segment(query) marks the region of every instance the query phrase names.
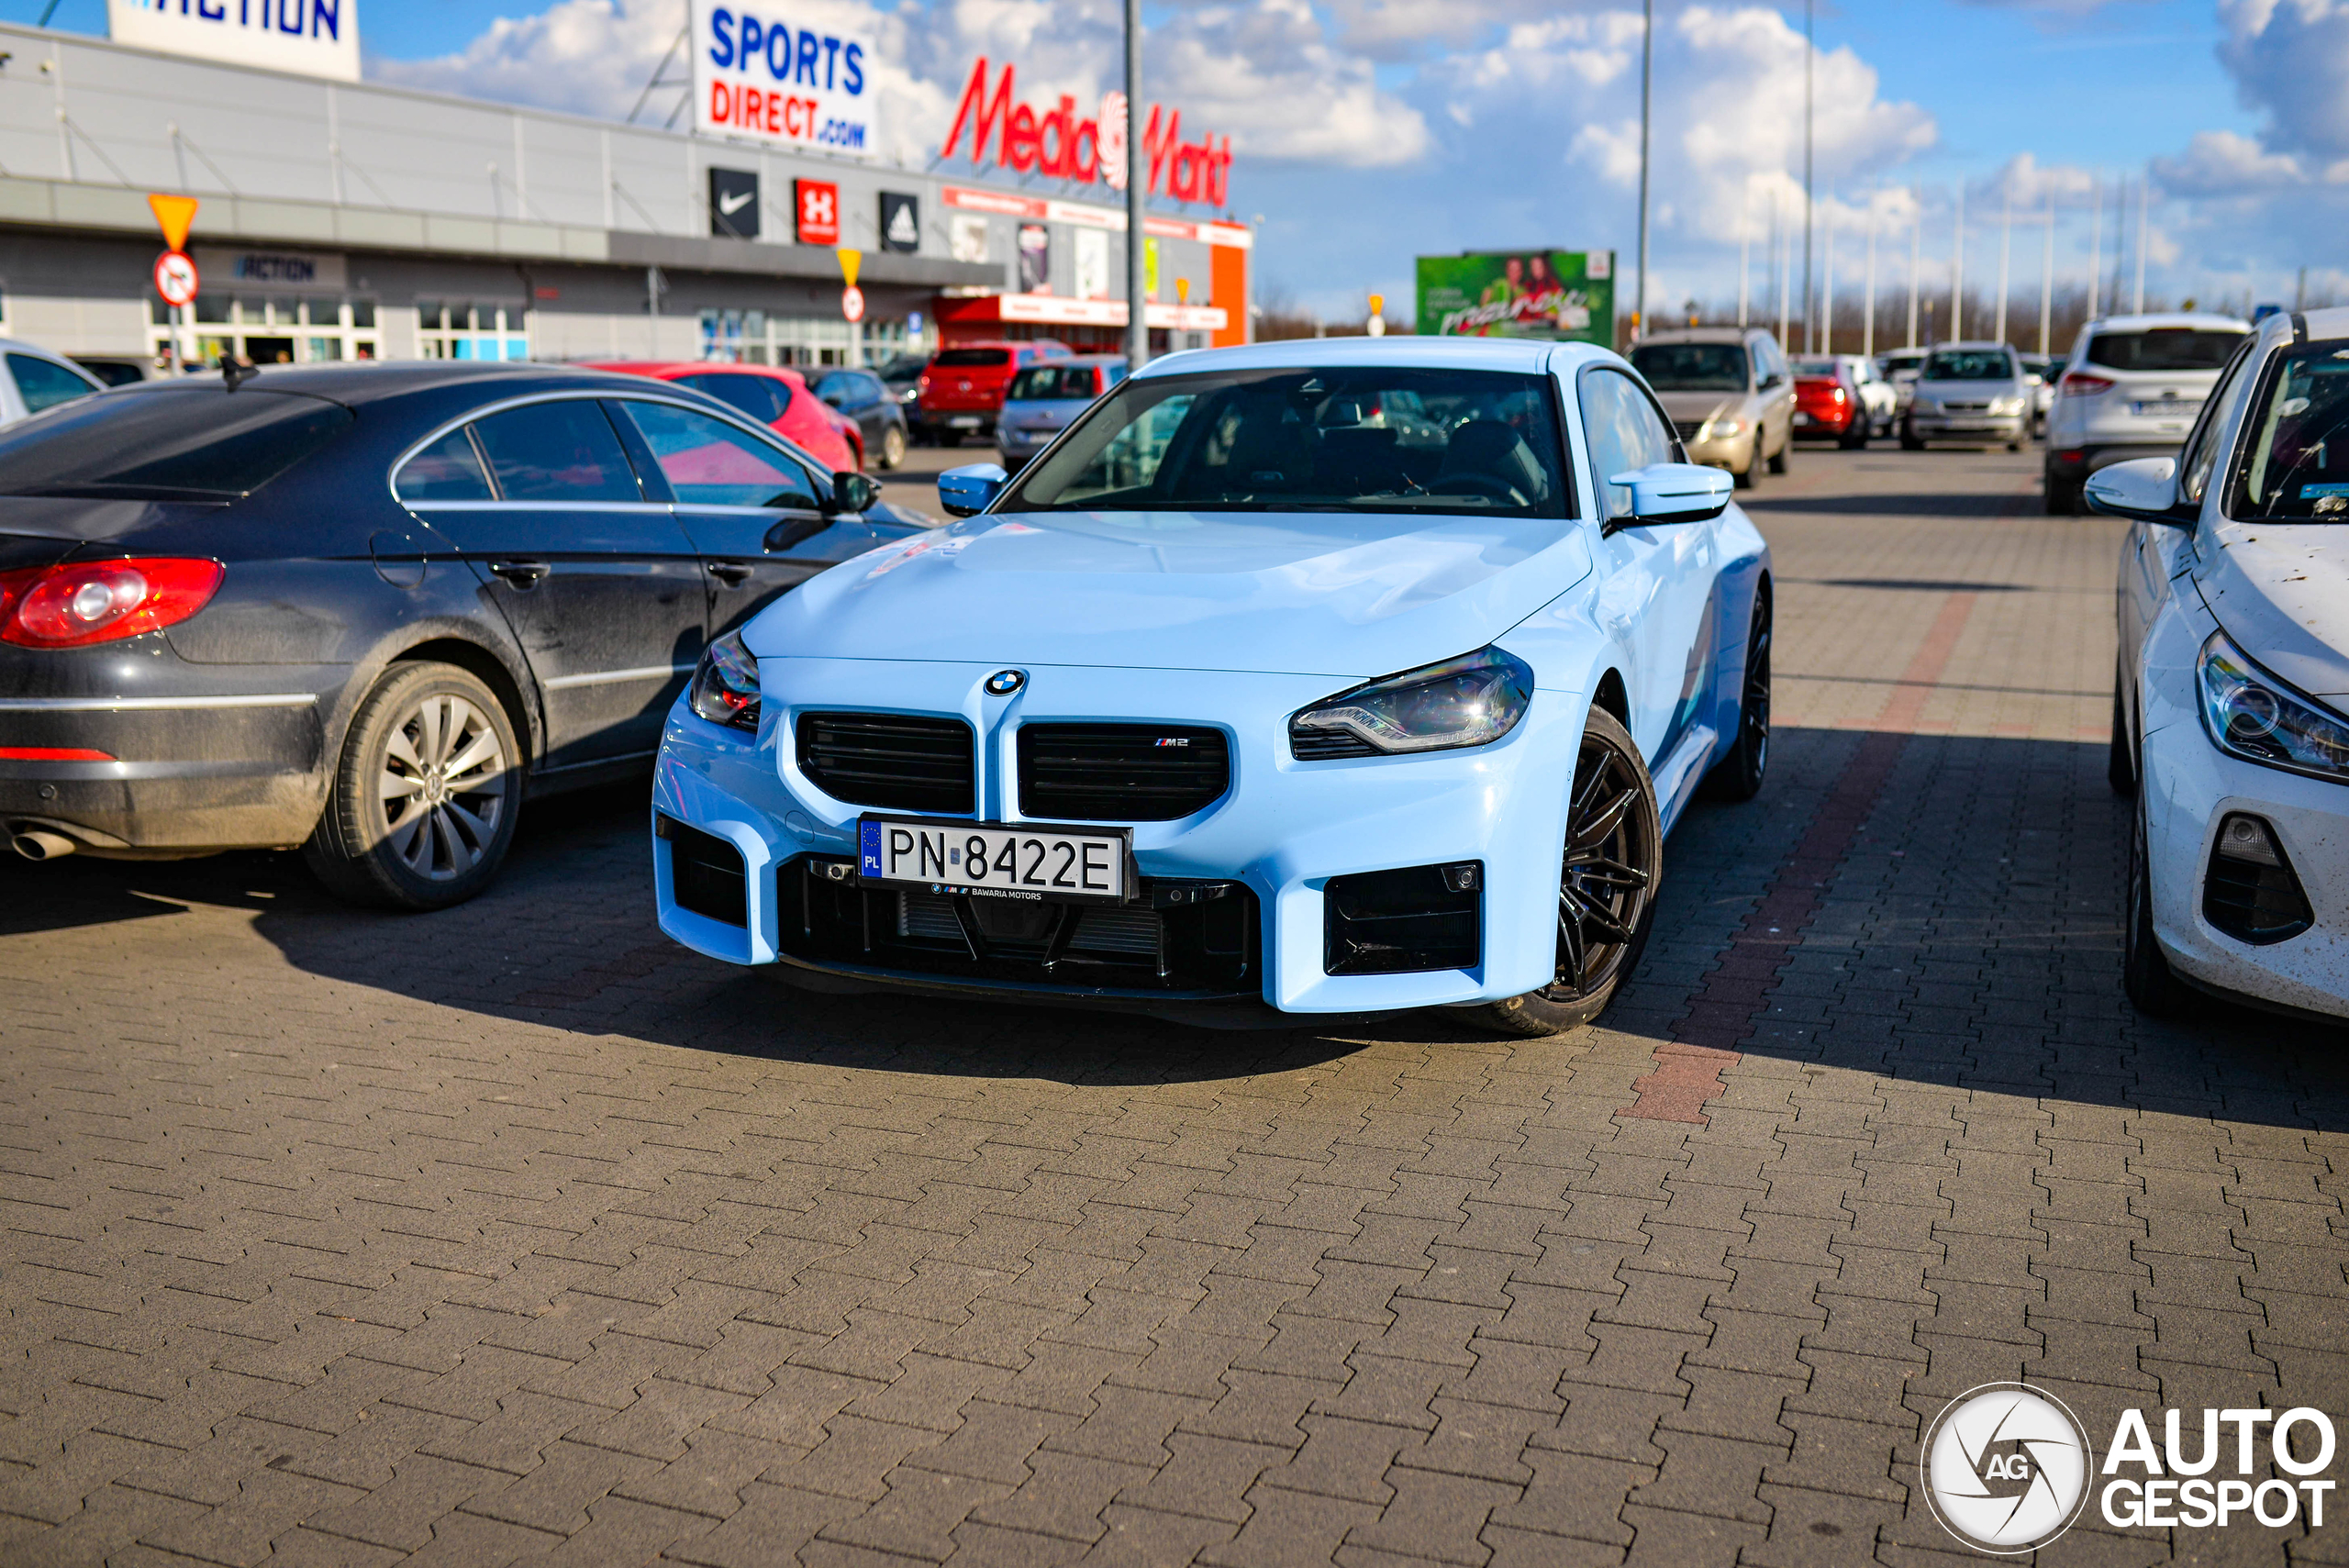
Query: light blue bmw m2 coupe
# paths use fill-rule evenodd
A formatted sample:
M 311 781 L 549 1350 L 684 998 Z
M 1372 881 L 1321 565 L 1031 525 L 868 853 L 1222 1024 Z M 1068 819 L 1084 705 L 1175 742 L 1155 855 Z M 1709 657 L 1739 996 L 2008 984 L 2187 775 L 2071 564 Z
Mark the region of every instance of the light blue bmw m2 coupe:
M 992 464 L 950 471 L 939 491 L 955 523 L 860 556 L 814 578 L 711 647 L 665 724 L 651 823 L 661 926 L 687 947 L 819 991 L 904 990 L 942 997 L 1088 1005 L 1214 1024 L 1303 1024 L 1434 1006 L 1500 1033 L 1543 1035 L 1595 1018 L 1635 965 L 1653 917 L 1666 835 L 1698 791 L 1753 797 L 1767 764 L 1771 597 L 1769 551 L 1718 470 L 1688 464 L 1655 397 L 1620 357 L 1588 345 L 1362 338 L 1273 343 L 1163 358 L 1100 399 L 1011 481 Z

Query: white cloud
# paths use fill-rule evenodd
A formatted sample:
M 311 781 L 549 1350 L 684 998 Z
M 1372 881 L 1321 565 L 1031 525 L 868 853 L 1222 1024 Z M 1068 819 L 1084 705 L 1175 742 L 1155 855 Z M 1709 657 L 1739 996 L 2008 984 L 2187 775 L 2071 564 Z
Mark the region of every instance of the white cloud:
M 2228 130 L 2197 132 L 2182 156 L 2154 160 L 2154 175 L 2167 195 L 2227 199 L 2302 184 L 2308 180 L 2299 161 L 2289 154 L 2267 151 L 2253 139 Z
M 2220 0 L 2219 15 L 2228 32 L 2219 52 L 2246 105 L 2264 111 L 2270 119 L 2264 139 L 2271 148 L 2308 152 L 2327 162 L 2349 157 L 2349 0 Z

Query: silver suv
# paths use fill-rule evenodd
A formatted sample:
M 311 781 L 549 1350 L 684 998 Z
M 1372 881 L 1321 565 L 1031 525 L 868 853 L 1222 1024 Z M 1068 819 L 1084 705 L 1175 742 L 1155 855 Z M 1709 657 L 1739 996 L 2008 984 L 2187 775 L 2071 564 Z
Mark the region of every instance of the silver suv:
M 2219 315 L 2175 313 L 2104 317 L 2082 328 L 2067 361 L 2057 369 L 2058 383 L 2047 419 L 2044 469 L 2045 512 L 2068 516 L 2081 509 L 2082 484 L 2091 473 L 2122 460 L 2171 454 L 2178 449 L 2224 365 L 2252 330 L 2246 321 Z
M 1771 473 L 1786 473 L 1793 428 L 1794 380 L 1790 368 L 1773 334 L 1762 328 L 1687 328 L 1656 332 L 1644 336 L 1627 356 L 1655 393 L 1675 426 L 1690 462 L 1728 469 L 1739 488 L 1753 488 L 1765 465 Z

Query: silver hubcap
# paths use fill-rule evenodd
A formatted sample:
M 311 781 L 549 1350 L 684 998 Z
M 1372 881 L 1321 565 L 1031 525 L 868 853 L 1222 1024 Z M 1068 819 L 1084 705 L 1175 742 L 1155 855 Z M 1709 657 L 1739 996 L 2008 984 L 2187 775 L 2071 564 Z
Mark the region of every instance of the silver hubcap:
M 507 802 L 507 761 L 496 731 L 484 713 L 462 696 L 440 693 L 424 698 L 391 732 L 378 789 L 384 813 L 383 840 L 410 872 L 432 881 L 451 880 L 477 865 L 495 840 Z

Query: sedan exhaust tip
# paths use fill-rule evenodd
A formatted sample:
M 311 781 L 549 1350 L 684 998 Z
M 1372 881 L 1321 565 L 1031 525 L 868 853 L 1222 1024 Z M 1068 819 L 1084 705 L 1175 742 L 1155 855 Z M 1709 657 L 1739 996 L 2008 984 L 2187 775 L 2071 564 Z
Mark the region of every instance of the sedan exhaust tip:
M 79 847 L 72 839 L 45 829 L 32 828 L 18 831 L 11 835 L 10 844 L 20 856 L 34 862 L 52 861 L 72 854 Z

